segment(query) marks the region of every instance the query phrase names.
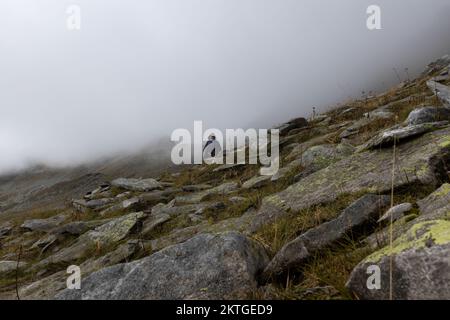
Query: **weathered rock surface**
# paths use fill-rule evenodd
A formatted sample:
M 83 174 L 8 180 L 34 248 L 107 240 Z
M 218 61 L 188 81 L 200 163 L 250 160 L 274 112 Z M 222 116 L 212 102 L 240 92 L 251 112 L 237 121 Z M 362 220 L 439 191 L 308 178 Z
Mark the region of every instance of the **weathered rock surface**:
M 424 107 L 418 108 L 412 111 L 411 112 L 405 122 L 409 125 L 415 125 L 427 123 L 446 121 L 450 120 L 450 109 L 439 107 L 433 107 L 427 106 L 429 107 Z
M 441 121 L 443 122 L 421 123 L 422 124 L 409 125 L 405 127 L 395 127 L 384 131 L 378 134 L 359 149 L 362 150 L 373 149 L 381 147 L 389 147 L 393 145 L 395 140 L 396 143 L 401 143 L 408 139 L 418 136 L 437 129 L 442 128 L 448 125 L 448 121 Z
M 105 208 L 109 205 L 114 202 L 114 198 L 102 198 L 98 199 L 89 200 L 81 199 L 75 200 L 71 203 L 77 211 L 82 212 L 86 212 L 89 210 L 99 211 Z
M 162 189 L 162 185 L 156 180 L 152 178 L 142 179 L 133 179 L 120 178 L 113 180 L 111 183 L 113 186 L 121 188 L 132 191 L 138 191 L 142 192 L 151 191 L 157 189 Z
M 27 264 L 24 262 L 19 262 L 19 264 L 18 266 L 17 261 L 0 261 L 0 274 L 4 274 L 9 273 L 15 271 L 19 266 L 19 270 L 20 269 L 24 268 Z
M 204 234 L 195 237 L 179 245 L 172 246 L 143 259 L 125 264 L 121 264 L 106 268 L 92 274 L 84 280 L 82 290 L 65 290 L 55 296 L 59 299 L 227 299 L 246 298 L 257 286 L 256 277 L 259 271 L 263 269 L 268 260 L 267 256 L 263 248 L 257 243 L 238 233 L 232 232 L 218 235 Z
M 389 196 L 380 196 L 372 194 L 368 194 L 360 198 L 343 211 L 338 218 L 322 224 L 315 228 L 309 230 L 287 244 L 278 252 L 264 271 L 264 276 L 266 279 L 283 273 L 293 268 L 298 268 L 312 256 L 316 252 L 337 242 L 350 233 L 359 233 L 365 228 L 372 227 L 382 211 L 389 203 Z
M 228 182 L 213 188 L 197 192 L 188 195 L 184 195 L 175 197 L 175 201 L 177 204 L 184 203 L 188 203 L 192 204 L 199 203 L 204 200 L 208 197 L 214 195 L 225 195 L 237 190 L 239 185 L 235 182 Z
M 303 167 L 308 167 L 312 165 L 323 168 L 330 164 L 350 155 L 354 152 L 354 148 L 347 144 L 339 144 L 337 145 L 327 144 L 309 147 L 302 155 L 301 158 L 301 163 Z
M 28 230 L 35 231 L 41 231 L 48 232 L 64 222 L 67 217 L 62 214 L 61 214 L 45 219 L 38 219 L 26 220 L 21 226 L 21 228 Z
M 253 220 L 251 229 L 257 229 L 263 225 L 270 223 L 282 216 L 288 211 L 297 211 L 318 204 L 331 202 L 342 194 L 360 192 L 385 193 L 391 189 L 392 167 L 392 151 L 388 149 L 383 149 L 378 151 L 368 151 L 355 154 L 329 166 L 306 177 L 282 191 L 264 198 L 260 210 Z M 450 154 L 450 129 L 446 128 L 425 135 L 415 140 L 399 145 L 398 150 L 398 156 L 393 183 L 395 188 L 416 184 L 433 185 L 438 186 L 447 175 L 442 168 L 442 161 L 447 161 Z
M 389 209 L 377 222 L 390 221 L 392 216 L 392 221 L 395 221 L 403 217 L 406 213 L 410 211 L 413 207 L 411 203 L 403 203 L 398 205 L 397 205 Z
M 167 204 L 157 204 L 152 208 L 151 212 L 153 216 L 165 215 L 169 215 L 170 217 L 174 217 L 183 214 L 197 213 L 201 213 L 205 210 L 210 209 L 219 209 L 224 207 L 224 203 L 219 201 L 211 202 L 203 202 L 196 204 L 191 204 L 176 206 L 175 200 L 173 200 Z
M 110 219 L 106 219 L 102 220 L 82 221 L 77 221 L 68 223 L 56 228 L 51 231 L 51 233 L 58 235 L 63 235 L 68 234 L 76 236 L 78 236 L 94 228 L 106 223 L 110 221 Z
M 144 238 L 145 237 L 152 233 L 155 229 L 171 219 L 172 218 L 169 214 L 161 213 L 160 214 L 150 215 L 143 223 L 141 234 Z
M 112 245 L 120 241 L 138 228 L 142 227 L 141 222 L 146 215 L 142 212 L 136 212 L 117 218 L 94 229 L 80 236 L 71 246 L 64 248 L 58 252 L 42 260 L 34 266 L 37 269 L 42 268 L 50 264 L 67 263 L 74 261 L 78 259 L 85 258 L 87 253 L 95 247 L 100 248 L 107 245 Z
M 353 294 L 360 299 L 390 299 L 390 262 L 392 257 L 392 299 L 450 299 L 450 221 L 442 220 L 431 220 L 416 224 L 405 234 L 394 241 L 392 248 L 387 247 L 372 254 L 354 268 L 346 285 Z M 368 276 L 367 268 L 374 265 L 380 268 L 381 283 L 379 289 L 367 289 Z
M 418 218 L 422 220 L 426 218 L 429 219 L 450 219 L 450 184 L 446 183 L 439 188 L 427 197 L 417 202 L 421 213 L 420 218 Z
M 51 274 L 51 275 L 29 284 L 19 287 L 19 295 L 21 299 L 34 299 L 32 300 L 52 299 L 59 292 L 66 288 L 66 282 L 68 275 L 65 270 Z M 128 241 L 128 242 L 120 245 L 114 250 L 99 258 L 89 259 L 81 264 L 80 269 L 84 278 L 91 273 L 105 267 L 124 262 L 139 250 L 140 246 L 136 241 Z

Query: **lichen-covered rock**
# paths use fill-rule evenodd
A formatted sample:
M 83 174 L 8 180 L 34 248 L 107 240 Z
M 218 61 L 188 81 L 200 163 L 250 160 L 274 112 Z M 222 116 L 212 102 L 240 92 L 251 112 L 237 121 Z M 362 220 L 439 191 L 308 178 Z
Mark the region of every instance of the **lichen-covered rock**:
M 18 265 L 17 261 L 0 261 L 0 275 L 2 275 L 15 271 L 17 268 L 22 269 L 28 264 L 24 262 L 19 262 L 19 264 Z
M 259 213 L 253 218 L 252 229 L 256 229 L 284 215 L 289 211 L 297 211 L 318 204 L 331 202 L 341 195 L 351 193 L 363 192 L 382 193 L 388 192 L 391 188 L 392 176 L 392 150 L 384 149 L 375 151 L 368 151 L 355 154 L 329 166 L 306 177 L 282 191 L 264 198 Z M 417 139 L 398 146 L 397 153 L 397 164 L 395 168 L 393 182 L 394 188 L 419 184 L 437 186 L 446 178 L 447 174 L 442 166 L 442 162 L 447 160 L 450 155 L 450 128 L 445 128 L 425 135 Z
M 421 213 L 421 218 L 434 219 L 450 219 L 450 184 L 446 183 L 442 185 L 442 186 L 425 198 L 417 202 Z
M 392 247 L 388 246 L 372 254 L 354 268 L 346 285 L 355 296 L 360 299 L 389 299 L 391 289 L 393 299 L 450 299 L 450 221 L 442 220 L 431 220 L 414 224 L 408 232 L 394 241 Z M 367 285 L 369 274 L 367 269 L 373 265 L 380 269 L 380 289 L 373 288 Z M 390 286 L 390 274 L 392 274 L 392 290 Z
M 113 186 L 132 191 L 138 191 L 142 192 L 151 191 L 157 189 L 162 189 L 162 185 L 156 180 L 152 178 L 142 179 L 138 179 L 128 178 L 130 179 L 123 178 L 114 179 L 111 183 Z
M 312 255 L 342 239 L 345 235 L 351 232 L 356 234 L 367 228 L 373 227 L 376 221 L 379 216 L 379 212 L 389 204 L 389 196 L 381 196 L 372 194 L 368 194 L 358 199 L 343 211 L 336 219 L 329 221 L 309 230 L 287 244 L 278 252 L 264 271 L 264 278 L 269 278 L 286 272 L 290 269 L 299 267 L 311 257 Z
M 213 210 L 223 208 L 224 206 L 223 202 L 217 202 L 219 201 L 211 202 L 201 202 L 197 204 L 189 204 L 177 206 L 175 200 L 173 200 L 167 204 L 160 203 L 154 206 L 151 211 L 152 216 L 169 215 L 170 217 L 174 217 L 182 214 L 199 213 L 203 212 L 204 210 L 211 209 Z
M 354 148 L 347 144 L 339 144 L 337 145 L 327 144 L 309 147 L 301 156 L 301 165 L 304 167 L 308 167 L 312 165 L 323 168 L 330 164 L 350 155 L 354 152 Z
M 409 125 L 415 125 L 427 123 L 445 121 L 450 120 L 450 109 L 439 107 L 433 107 L 427 106 L 429 107 L 423 107 L 412 110 L 405 122 Z
M 87 236 L 96 242 L 99 242 L 103 244 L 108 244 L 117 242 L 125 238 L 135 227 L 139 227 L 139 223 L 146 217 L 146 214 L 142 212 L 134 212 L 121 217 L 114 219 L 111 221 L 96 228 L 88 233 Z
M 257 243 L 238 233 L 231 232 L 217 235 L 207 234 L 199 235 L 181 244 L 169 247 L 143 259 L 129 263 L 112 266 L 96 272 L 84 279 L 81 290 L 64 290 L 56 295 L 56 299 L 231 299 L 246 298 L 257 286 L 256 275 L 268 263 L 268 258 L 263 248 Z
M 359 150 L 363 150 L 372 149 L 383 147 L 389 147 L 393 145 L 395 140 L 396 143 L 401 143 L 408 139 L 424 134 L 428 132 L 442 128 L 448 125 L 448 121 L 440 121 L 442 122 L 423 123 L 419 124 L 409 125 L 405 127 L 395 127 L 381 132 L 367 142 L 366 144 L 359 148 Z
M 67 263 L 80 259 L 86 258 L 87 253 L 91 251 L 94 248 L 102 248 L 103 246 L 112 245 L 122 240 L 131 233 L 142 227 L 142 220 L 145 218 L 146 214 L 142 212 L 135 212 L 112 220 L 80 236 L 71 246 L 64 248 L 56 253 L 42 260 L 33 266 L 33 269 L 39 269 L 52 264 Z

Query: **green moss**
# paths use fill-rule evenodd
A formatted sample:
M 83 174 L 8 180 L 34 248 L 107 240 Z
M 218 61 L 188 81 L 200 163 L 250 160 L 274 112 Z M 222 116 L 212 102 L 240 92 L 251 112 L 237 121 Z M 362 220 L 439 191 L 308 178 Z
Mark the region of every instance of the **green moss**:
M 450 184 L 446 183 L 447 184 L 444 184 L 433 194 L 438 197 L 445 196 L 449 194 L 450 194 Z
M 394 241 L 392 247 L 388 246 L 376 252 L 365 259 L 365 262 L 370 262 L 377 263 L 384 257 L 394 255 L 410 249 L 418 249 L 426 247 L 428 242 L 431 240 L 433 244 L 440 245 L 445 244 L 450 242 L 450 221 L 442 220 L 435 220 L 433 221 L 428 221 L 415 224 L 406 234 Z
M 442 138 L 444 138 L 444 142 L 443 140 L 439 145 L 439 146 L 444 148 L 449 147 L 450 147 L 450 136 L 448 135 L 447 135 Z

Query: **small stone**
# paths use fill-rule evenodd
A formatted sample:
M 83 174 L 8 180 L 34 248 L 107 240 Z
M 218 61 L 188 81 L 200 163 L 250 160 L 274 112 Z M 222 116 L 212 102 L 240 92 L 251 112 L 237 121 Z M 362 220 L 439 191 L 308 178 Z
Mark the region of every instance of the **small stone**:
M 390 208 L 377 222 L 379 223 L 388 220 L 390 221 L 392 215 L 392 221 L 395 221 L 401 218 L 408 212 L 412 209 L 412 204 L 410 203 L 403 203 Z

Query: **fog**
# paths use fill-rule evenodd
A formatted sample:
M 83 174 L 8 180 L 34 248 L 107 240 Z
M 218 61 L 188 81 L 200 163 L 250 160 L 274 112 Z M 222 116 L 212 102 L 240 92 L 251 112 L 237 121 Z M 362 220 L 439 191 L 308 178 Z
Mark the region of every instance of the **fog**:
M 177 128 L 193 129 L 193 120 L 203 120 L 205 128 L 267 128 L 296 116 L 309 116 L 314 105 L 320 110 L 351 97 L 359 97 L 362 91 L 379 91 L 399 82 L 392 68 L 398 68 L 401 77 L 405 79 L 404 68 L 408 68 L 411 76 L 418 75 L 427 63 L 450 51 L 450 4 L 448 0 L 345 0 L 121 0 L 1 0 L 0 5 L 0 169 L 2 173 L 38 162 L 54 165 L 74 165 L 119 152 L 132 152 L 161 139 L 169 139 L 170 133 Z M 381 7 L 381 30 L 368 30 L 366 8 L 374 3 Z M 81 9 L 81 30 L 69 30 L 66 25 L 68 5 L 78 5 Z

